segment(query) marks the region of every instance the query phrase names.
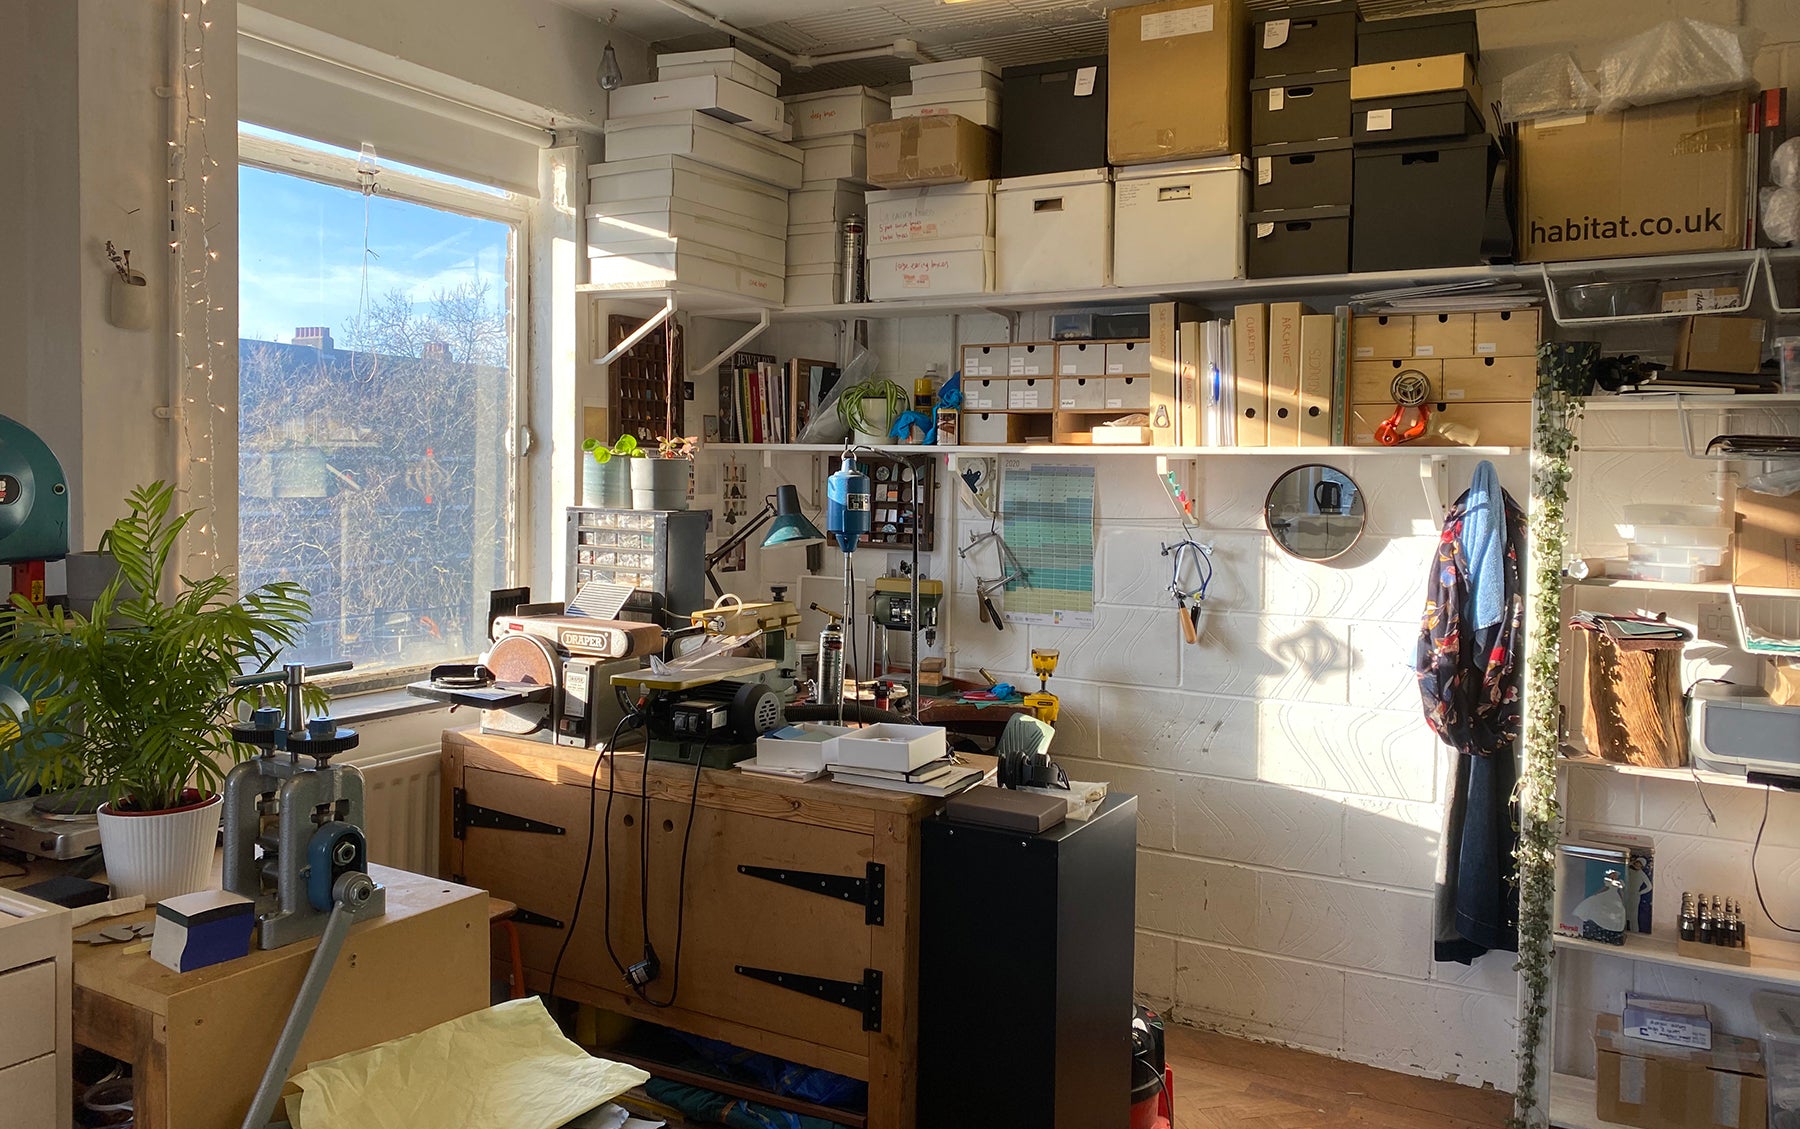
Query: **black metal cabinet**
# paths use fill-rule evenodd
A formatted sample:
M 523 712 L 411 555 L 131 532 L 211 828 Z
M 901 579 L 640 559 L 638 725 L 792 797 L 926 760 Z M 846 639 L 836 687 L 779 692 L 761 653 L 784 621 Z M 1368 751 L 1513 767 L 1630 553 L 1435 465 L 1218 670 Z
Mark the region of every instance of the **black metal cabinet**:
M 1031 835 L 929 819 L 922 826 L 918 1124 L 922 1127 L 980 1126 L 984 1129 L 1114 1129 L 1128 1123 L 1137 799 L 1113 793 L 1092 818 Z

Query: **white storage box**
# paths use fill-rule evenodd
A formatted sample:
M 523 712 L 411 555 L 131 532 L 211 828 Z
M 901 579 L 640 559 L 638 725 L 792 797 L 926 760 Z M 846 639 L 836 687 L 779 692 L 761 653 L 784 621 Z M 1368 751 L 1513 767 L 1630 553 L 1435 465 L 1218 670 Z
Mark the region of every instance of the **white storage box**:
M 964 394 L 964 409 L 974 411 L 1004 411 L 1007 407 L 1007 393 L 1008 381 L 1003 378 L 983 378 L 969 379 L 965 373 L 962 387 Z
M 994 224 L 994 180 L 985 180 L 959 184 L 871 191 L 866 194 L 867 240 L 871 256 L 880 248 L 913 242 L 993 236 Z
M 1150 406 L 1149 379 L 1145 376 L 1127 376 L 1123 377 L 1107 377 L 1104 382 L 1102 408 L 1109 410 L 1136 411 L 1147 411 Z
M 766 95 L 774 96 L 779 89 L 780 76 L 778 72 L 739 50 L 727 47 L 698 51 L 657 55 L 657 78 L 664 81 L 699 76 L 715 76 L 746 85 Z
M 674 111 L 666 113 L 608 120 L 604 125 L 607 157 L 613 162 L 672 155 L 685 156 L 722 170 L 785 189 L 798 188 L 803 180 L 801 150 L 790 144 L 778 142 L 695 111 Z
M 1244 160 L 1237 155 L 1203 161 L 1129 167 L 1118 171 L 1114 192 L 1114 228 L 1113 283 L 1122 287 L 1243 278 L 1245 273 L 1245 232 L 1248 183 Z
M 782 132 L 786 127 L 786 109 L 781 100 L 742 84 L 714 76 L 697 76 L 621 87 L 611 92 L 608 115 L 622 117 L 647 115 L 680 110 L 697 111 L 758 133 L 769 134 Z
M 694 242 L 766 262 L 783 262 L 787 256 L 785 230 L 772 230 L 688 202 L 664 199 L 589 205 L 586 227 L 589 258 L 651 250 L 673 250 Z
M 995 264 L 994 240 L 990 238 L 967 237 L 932 241 L 914 241 L 882 247 L 872 247 L 868 263 L 868 287 L 871 300 L 986 293 L 992 289 Z
M 1056 407 L 1055 379 L 1050 377 L 1010 379 L 1007 383 L 1007 409 L 1013 411 L 1048 411 Z
M 1092 443 L 1096 445 L 1150 445 L 1153 438 L 1152 428 L 1142 426 L 1120 425 L 1100 425 L 1092 428 L 1089 433 Z
M 1018 443 L 1024 441 L 1025 423 L 1023 417 L 1003 412 L 978 412 L 964 411 L 960 417 L 961 434 L 960 442 L 966 445 L 977 445 Z
M 1010 347 L 1005 345 L 983 345 L 964 347 L 962 372 L 965 388 L 973 377 L 1005 377 L 1010 364 Z
M 864 215 L 863 190 L 859 187 L 842 188 L 835 180 L 816 187 L 809 183 L 789 195 L 787 223 L 794 226 L 826 223 L 839 224 L 847 217 Z
M 1681 525 L 1634 525 L 1621 523 L 1615 527 L 1622 539 L 1644 546 L 1676 546 L 1707 549 L 1722 550 L 1728 546 L 1731 532 L 1730 528 Z
M 835 267 L 842 263 L 843 241 L 841 232 L 836 224 L 825 223 L 790 227 L 787 236 L 787 267 L 828 265 Z
M 860 132 L 870 124 L 888 120 L 892 117 L 889 94 L 863 86 L 854 86 L 790 96 L 783 99 L 788 106 L 796 140 L 802 140 Z
M 666 198 L 700 206 L 705 210 L 736 217 L 765 230 L 784 229 L 790 222 L 802 222 L 791 218 L 788 191 L 681 156 L 662 156 L 591 165 L 588 170 L 590 205 L 612 206 L 625 202 Z
M 1000 94 L 982 89 L 945 94 L 918 93 L 892 98 L 892 117 L 921 116 L 960 116 L 980 126 L 997 130 L 1002 127 Z
M 1001 67 L 983 57 L 976 57 L 911 65 L 909 76 L 915 93 L 929 92 L 924 84 L 947 81 L 951 84 L 942 89 L 957 89 L 982 85 L 990 81 L 997 83 L 1001 77 Z
M 590 258 L 590 281 L 594 286 L 622 290 L 664 287 L 675 284 L 736 294 L 779 305 L 785 301 L 785 273 L 783 268 L 763 269 L 717 258 L 698 245 L 688 245 L 671 252 L 648 252 Z
M 1001 180 L 996 188 L 996 218 L 998 286 L 1003 294 L 1102 288 L 1111 284 L 1113 248 L 1113 190 L 1110 169 L 1098 169 Z
M 1066 410 L 1102 409 L 1106 407 L 1104 393 L 1105 378 L 1093 377 L 1062 377 L 1057 380 L 1058 396 L 1058 408 Z
M 967 98 L 984 92 L 1002 92 L 1004 79 L 995 71 L 951 73 L 922 78 L 914 78 L 911 84 L 911 94 L 916 95 L 926 95 L 940 98 L 951 97 Z
M 796 142 L 795 146 L 803 153 L 804 161 L 804 182 L 829 181 L 853 181 L 865 184 L 867 171 L 866 138 L 861 134 L 846 134 L 832 136 L 818 137 Z
M 1055 345 L 1046 343 L 1042 344 L 1015 344 L 1008 350 L 1007 372 L 1009 376 L 1022 377 L 1054 376 L 1054 359 Z
M 1149 342 L 1112 342 L 1105 346 L 1106 374 L 1110 376 L 1129 375 L 1148 375 L 1151 371 Z
M 823 769 L 836 755 L 839 737 L 857 731 L 851 727 L 802 721 L 757 738 L 757 763 L 762 767 L 804 770 Z
M 830 763 L 846 768 L 869 768 L 908 773 L 946 756 L 946 733 L 942 727 L 881 723 L 854 730 L 839 737 Z
M 786 277 L 785 305 L 791 307 L 835 305 L 840 301 L 841 269 L 834 265 L 815 264 L 789 267 Z
M 1106 369 L 1106 344 L 1095 342 L 1076 342 L 1058 344 L 1058 374 L 1065 376 L 1103 376 Z

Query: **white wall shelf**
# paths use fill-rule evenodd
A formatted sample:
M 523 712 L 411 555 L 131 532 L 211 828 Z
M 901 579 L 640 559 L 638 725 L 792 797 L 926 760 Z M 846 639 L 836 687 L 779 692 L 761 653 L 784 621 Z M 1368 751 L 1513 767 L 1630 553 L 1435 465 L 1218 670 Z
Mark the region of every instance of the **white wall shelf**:
M 1606 412 L 1640 410 L 1695 411 L 1701 406 L 1717 410 L 1743 410 L 1800 406 L 1800 394 L 1791 393 L 1706 396 L 1684 396 L 1672 393 L 1615 395 L 1596 394 L 1587 398 L 1583 405 L 1583 412 Z
M 1129 455 L 1191 458 L 1217 456 L 1234 457 L 1316 458 L 1403 455 L 1503 457 L 1524 453 L 1524 447 L 1416 447 L 1342 446 L 1297 448 L 1281 447 L 1201 447 L 1115 446 L 1072 444 L 1013 444 L 1009 445 L 958 445 L 954 446 L 886 445 L 872 448 L 881 453 L 1000 455 Z M 702 450 L 709 451 L 841 453 L 847 444 L 753 444 L 715 442 L 703 444 Z
M 1693 784 L 1763 790 L 1765 785 L 1750 783 L 1745 776 L 1687 767 L 1674 768 L 1633 765 L 1610 761 L 1594 756 L 1565 756 L 1559 758 L 1558 766 L 1580 771 L 1591 771 Z
M 1748 946 L 1752 963 L 1746 966 L 1686 956 L 1679 952 L 1674 937 L 1628 933 L 1626 945 L 1617 946 L 1571 937 L 1557 936 L 1553 942 L 1558 949 L 1591 953 L 1602 956 L 1682 968 L 1689 971 L 1786 986 L 1800 985 L 1800 945 L 1765 938 L 1751 938 Z
M 1551 1075 L 1549 1109 L 1550 1124 L 1558 1129 L 1627 1129 L 1619 1123 L 1601 1120 L 1595 1113 L 1596 1091 L 1594 1080 L 1558 1073 Z
M 1581 579 L 1570 579 L 1568 583 L 1575 586 L 1679 593 L 1701 595 L 1732 596 L 1734 588 L 1727 582 L 1709 582 L 1687 583 L 1608 577 L 1589 577 Z M 1739 596 L 1787 598 L 1800 597 L 1800 589 L 1738 586 L 1734 592 Z

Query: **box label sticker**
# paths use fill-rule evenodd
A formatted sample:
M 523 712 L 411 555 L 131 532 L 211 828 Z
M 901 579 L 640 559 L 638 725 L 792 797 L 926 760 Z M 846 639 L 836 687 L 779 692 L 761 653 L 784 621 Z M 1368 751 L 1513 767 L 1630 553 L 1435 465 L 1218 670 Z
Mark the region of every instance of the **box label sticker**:
M 1277 48 L 1285 44 L 1288 39 L 1290 28 L 1291 19 L 1282 18 L 1268 21 L 1264 26 L 1262 45 L 1263 49 L 1267 50 Z
M 1076 398 L 1071 396 L 1061 398 L 1059 402 L 1062 409 L 1072 409 L 1076 407 Z
M 1124 362 L 1115 362 L 1106 364 L 1106 372 L 1109 374 L 1123 374 L 1125 370 Z
M 1363 358 L 1373 358 L 1375 349 L 1371 346 L 1359 346 L 1355 348 L 1355 356 L 1360 359 Z
M 1104 407 L 1108 410 L 1119 409 L 1123 407 L 1123 402 L 1122 398 L 1107 397 L 1104 402 Z
M 1061 375 L 1077 375 L 1079 366 L 1074 363 L 1064 363 L 1061 368 Z
M 1444 389 L 1444 399 L 1447 401 L 1458 401 L 1466 399 L 1466 391 L 1462 389 Z
M 1497 354 L 1497 343 L 1489 342 L 1478 342 L 1475 347 L 1475 351 L 1478 355 L 1483 354 Z
M 1273 112 L 1283 110 L 1285 103 L 1285 88 L 1273 87 L 1268 90 L 1268 111 Z
M 1141 16 L 1141 40 L 1146 41 L 1212 32 L 1214 20 L 1213 4 L 1153 14 Z
M 1379 109 L 1367 111 L 1366 118 L 1366 129 L 1371 132 L 1392 130 L 1392 108 Z
M 1427 357 L 1435 355 L 1435 348 L 1433 345 L 1425 344 L 1415 346 L 1414 356 Z
M 1097 79 L 1097 66 L 1089 66 L 1077 69 L 1073 90 L 1073 97 L 1084 97 L 1091 96 L 1095 90 Z
M 1273 158 L 1263 157 L 1257 159 L 1256 184 L 1265 185 L 1272 183 L 1273 175 Z
M 1274 222 L 1260 222 L 1256 224 L 1256 238 L 1265 238 L 1272 235 L 1275 227 Z

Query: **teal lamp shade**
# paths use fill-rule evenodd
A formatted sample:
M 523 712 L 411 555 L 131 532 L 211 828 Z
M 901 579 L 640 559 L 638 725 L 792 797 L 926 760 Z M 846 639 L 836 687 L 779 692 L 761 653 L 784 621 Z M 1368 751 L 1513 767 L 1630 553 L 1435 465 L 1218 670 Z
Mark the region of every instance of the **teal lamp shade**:
M 777 487 L 776 502 L 776 513 L 771 530 L 762 543 L 763 547 L 790 546 L 807 546 L 823 544 L 825 537 L 802 512 L 796 487 L 792 485 L 782 485 Z

